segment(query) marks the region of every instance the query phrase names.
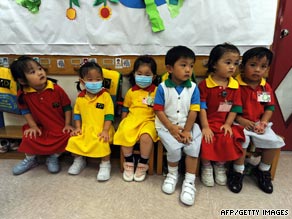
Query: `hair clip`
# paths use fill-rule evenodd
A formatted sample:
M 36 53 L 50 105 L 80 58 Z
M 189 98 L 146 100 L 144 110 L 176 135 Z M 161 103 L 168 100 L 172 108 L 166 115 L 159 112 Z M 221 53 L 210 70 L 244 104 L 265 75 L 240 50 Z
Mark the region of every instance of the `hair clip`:
M 88 59 L 83 59 L 83 61 L 80 65 L 80 67 L 81 67 L 88 62 Z

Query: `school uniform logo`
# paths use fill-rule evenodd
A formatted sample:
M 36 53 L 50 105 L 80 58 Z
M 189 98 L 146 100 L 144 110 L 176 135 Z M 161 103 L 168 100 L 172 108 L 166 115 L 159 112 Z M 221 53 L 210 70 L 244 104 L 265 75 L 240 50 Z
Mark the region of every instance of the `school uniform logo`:
M 96 108 L 100 109 L 104 109 L 104 104 L 100 103 L 97 103 L 96 106 Z
M 60 103 L 58 102 L 53 102 L 52 105 L 53 108 L 57 108 L 60 107 Z

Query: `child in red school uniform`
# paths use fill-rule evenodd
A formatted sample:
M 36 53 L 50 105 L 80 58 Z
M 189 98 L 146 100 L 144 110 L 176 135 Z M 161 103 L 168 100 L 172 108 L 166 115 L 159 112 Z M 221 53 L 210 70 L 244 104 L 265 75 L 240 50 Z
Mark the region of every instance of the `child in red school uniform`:
M 238 125 L 232 125 L 237 114 L 242 112 L 242 105 L 240 95 L 239 83 L 233 77 L 239 62 L 240 54 L 238 48 L 231 44 L 224 43 L 216 46 L 211 50 L 208 63 L 207 64 L 209 76 L 199 84 L 201 103 L 201 110 L 199 115 L 202 131 L 203 138 L 201 148 L 201 160 L 202 164 L 201 175 L 201 180 L 205 186 L 214 186 L 214 180 L 213 171 L 214 169 L 215 182 L 220 185 L 226 185 L 227 177 L 225 167 L 225 162 L 237 159 L 242 156 L 242 151 L 241 144 L 244 140 L 243 128 Z
M 157 88 L 155 84 L 157 66 L 155 60 L 149 56 L 140 56 L 135 61 L 133 70 L 130 75 L 130 82 L 132 86 L 125 95 L 122 112 L 122 119 L 116 132 L 114 138 L 114 145 L 120 145 L 125 158 L 124 166 L 123 179 L 129 182 L 134 180 L 139 182 L 144 180 L 149 167 L 148 162 L 151 152 L 153 149 L 153 142 L 157 142 L 158 138 L 155 128 L 154 120 L 155 116 L 153 108 L 154 98 Z M 133 147 L 138 141 L 140 145 L 140 155 L 137 166 L 135 169 L 134 163 L 135 164 L 133 152 Z
M 17 164 L 13 169 L 13 174 L 17 175 L 21 174 L 38 165 L 36 155 L 48 155 L 46 162 L 49 172 L 54 173 L 59 172 L 60 168 L 58 158 L 60 154 L 64 152 L 70 133 L 74 129 L 71 125 L 72 108 L 70 99 L 62 88 L 58 85 L 47 79 L 46 73 L 43 67 L 38 62 L 27 56 L 21 56 L 11 64 L 10 68 L 14 79 L 19 83 L 21 89 L 19 90 L 18 97 L 18 104 L 22 115 L 23 115 L 27 122 L 23 127 L 23 137 L 20 145 L 18 151 L 24 152 L 26 156 L 24 160 Z
M 237 115 L 236 120 L 244 129 L 245 141 L 241 144 L 244 152 L 242 156 L 235 161 L 228 174 L 228 186 L 231 191 L 235 193 L 241 192 L 245 166 L 244 165 L 246 150 L 250 142 L 252 141 L 256 148 L 262 149 L 262 155 L 260 164 L 255 170 L 255 174 L 257 178 L 259 188 L 266 193 L 273 193 L 273 186 L 271 180 L 270 168 L 276 151 L 277 150 L 285 145 L 284 140 L 275 134 L 271 127 L 272 123 L 270 122 L 275 106 L 275 100 L 272 89 L 263 77 L 267 71 L 272 61 L 273 54 L 269 49 L 262 47 L 258 47 L 248 50 L 243 54 L 241 67 L 242 73 L 236 77 L 240 85 L 241 93 L 241 97 L 243 105 L 243 113 Z
M 75 124 L 75 128 L 69 141 L 66 150 L 72 153 L 74 157 L 73 163 L 67 172 L 72 175 L 77 175 L 86 167 L 86 157 L 97 158 L 101 158 L 101 162 L 99 166 L 99 170 L 97 176 L 97 181 L 106 181 L 110 179 L 111 164 L 110 163 L 110 153 L 111 155 L 110 144 L 113 140 L 114 130 L 113 124 L 114 116 L 114 107 L 112 99 L 110 95 L 103 86 L 103 75 L 102 68 L 97 63 L 91 62 L 85 62 L 79 70 L 79 80 L 78 89 L 80 92 L 75 102 L 73 119 Z M 85 89 L 81 90 L 80 83 Z

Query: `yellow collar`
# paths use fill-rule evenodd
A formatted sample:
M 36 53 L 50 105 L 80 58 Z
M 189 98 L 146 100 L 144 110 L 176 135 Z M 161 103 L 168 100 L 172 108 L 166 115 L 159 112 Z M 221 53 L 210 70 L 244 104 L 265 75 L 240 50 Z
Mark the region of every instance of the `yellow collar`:
M 206 86 L 209 88 L 213 88 L 219 86 L 213 79 L 212 80 L 211 73 L 206 80 Z M 238 82 L 232 77 L 230 77 L 229 80 L 228 87 L 227 85 L 228 88 L 237 89 L 239 88 Z
M 238 74 L 236 77 L 237 82 L 238 80 L 239 85 L 244 86 L 250 86 L 242 80 L 241 74 Z M 260 86 L 265 86 L 266 82 L 267 81 L 263 78 L 262 77 L 260 84 Z
M 52 81 L 48 80 L 47 79 L 47 84 L 45 88 L 44 89 L 44 90 L 49 89 L 55 90 L 54 89 L 54 83 Z M 29 87 L 24 87 L 23 91 L 26 93 L 37 92 L 37 90 L 33 89 L 35 88 Z

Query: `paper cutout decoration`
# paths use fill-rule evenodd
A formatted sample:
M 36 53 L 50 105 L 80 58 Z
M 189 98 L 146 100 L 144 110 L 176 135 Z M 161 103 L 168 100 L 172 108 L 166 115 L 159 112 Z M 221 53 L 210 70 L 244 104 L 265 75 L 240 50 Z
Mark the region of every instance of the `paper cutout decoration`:
M 93 5 L 93 6 L 97 6 L 101 4 L 103 4 L 103 5 L 99 10 L 99 15 L 102 19 L 106 20 L 104 19 L 109 19 L 112 13 L 111 7 L 107 6 L 107 0 L 95 0 L 95 1 Z M 110 2 L 115 3 L 119 3 L 119 0 L 109 0 Z
M 157 8 L 159 6 L 167 3 L 167 6 L 169 11 L 172 18 L 176 17 L 179 13 L 179 9 L 180 9 L 182 5 L 184 0 L 120 0 L 121 4 L 122 4 L 127 7 L 140 9 L 144 8 L 146 9 L 146 13 L 148 14 L 152 29 L 153 32 L 159 32 L 164 30 L 164 24 L 162 19 Z
M 41 0 L 16 0 L 16 3 L 28 9 L 31 13 L 36 14 L 34 13 L 38 13 L 39 9 L 39 7 L 41 4 Z
M 77 15 L 77 13 L 75 9 L 73 8 L 73 4 L 78 7 L 80 7 L 79 1 L 77 0 L 69 0 L 69 7 L 66 11 L 66 17 L 71 20 L 75 20 Z

